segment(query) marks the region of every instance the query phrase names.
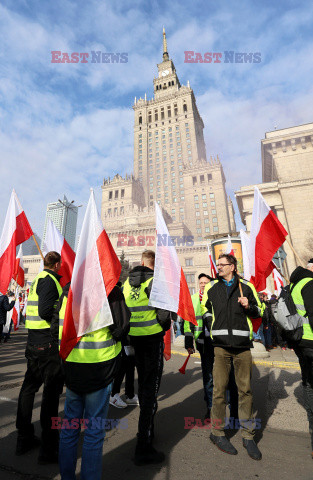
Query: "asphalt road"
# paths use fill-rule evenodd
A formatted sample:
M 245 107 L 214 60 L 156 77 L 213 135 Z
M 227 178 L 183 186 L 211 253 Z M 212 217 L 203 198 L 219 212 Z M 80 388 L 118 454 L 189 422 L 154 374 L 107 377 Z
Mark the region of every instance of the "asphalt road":
M 229 456 L 219 451 L 209 440 L 210 431 L 205 429 L 185 429 L 185 417 L 202 419 L 205 412 L 205 405 L 203 399 L 201 370 L 199 358 L 191 358 L 184 376 L 177 371 L 186 358 L 176 353 L 165 365 L 159 397 L 159 410 L 156 416 L 156 434 L 155 447 L 165 452 L 168 458 L 162 466 L 135 467 L 132 461 L 135 445 L 139 407 L 129 407 L 121 410 L 110 406 L 108 419 L 124 419 L 123 428 L 114 428 L 107 433 L 103 450 L 103 478 L 111 480 L 149 480 L 230 479 L 237 480 L 256 479 L 313 480 L 313 467 L 306 415 L 304 411 L 300 381 L 300 372 L 289 368 L 281 369 L 262 366 L 253 366 L 253 377 L 254 406 L 256 417 L 261 419 L 261 427 L 256 437 L 263 455 L 262 461 L 256 462 L 250 459 L 242 446 L 240 432 L 232 433 L 232 441 L 239 452 L 237 456 Z M 26 332 L 22 330 L 12 336 L 10 342 L 0 345 L 0 480 L 23 480 L 60 479 L 57 466 L 41 466 L 37 464 L 38 451 L 33 451 L 21 457 L 14 456 L 16 440 L 15 419 L 18 395 L 26 365 L 24 354 Z M 36 433 L 40 434 L 39 416 L 41 396 L 39 392 L 35 400 L 33 417 Z M 77 471 L 79 479 L 81 448 L 80 444 Z M 64 393 L 61 398 L 60 413 L 63 413 Z

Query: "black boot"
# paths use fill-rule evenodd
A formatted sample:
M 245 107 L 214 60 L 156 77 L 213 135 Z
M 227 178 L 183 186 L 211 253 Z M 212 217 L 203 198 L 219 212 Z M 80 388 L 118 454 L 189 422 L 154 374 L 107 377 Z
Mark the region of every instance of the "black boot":
M 19 435 L 17 439 L 16 449 L 15 454 L 18 456 L 20 456 L 35 448 L 40 446 L 41 445 L 41 441 L 40 440 L 37 436 L 33 435 L 29 438 L 23 437 Z
M 161 463 L 165 460 L 165 456 L 163 452 L 159 452 L 150 444 L 146 442 L 138 441 L 135 452 L 134 462 L 136 466 Z
M 235 448 L 225 436 L 219 436 L 213 435 L 211 432 L 210 436 L 210 440 L 222 451 L 231 455 L 236 455 L 239 453 L 238 452 Z
M 262 455 L 256 444 L 253 439 L 249 440 L 250 439 L 243 439 L 243 445 L 247 450 L 248 455 L 253 459 L 256 460 L 260 460 L 262 459 Z

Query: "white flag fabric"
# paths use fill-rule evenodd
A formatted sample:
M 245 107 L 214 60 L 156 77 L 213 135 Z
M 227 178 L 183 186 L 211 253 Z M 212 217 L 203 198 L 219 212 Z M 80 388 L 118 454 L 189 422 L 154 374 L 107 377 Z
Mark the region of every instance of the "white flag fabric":
M 179 305 L 181 268 L 175 247 L 175 246 L 171 244 L 170 236 L 159 205 L 156 202 L 155 206 L 156 214 L 156 229 L 157 233 L 155 265 L 154 272 L 154 278 L 150 295 L 149 305 L 177 313 Z
M 250 281 L 251 275 L 250 269 L 249 254 L 249 238 L 246 232 L 245 231 L 241 229 L 240 232 L 241 244 L 242 250 L 243 266 L 244 274 L 244 278 L 249 281 Z

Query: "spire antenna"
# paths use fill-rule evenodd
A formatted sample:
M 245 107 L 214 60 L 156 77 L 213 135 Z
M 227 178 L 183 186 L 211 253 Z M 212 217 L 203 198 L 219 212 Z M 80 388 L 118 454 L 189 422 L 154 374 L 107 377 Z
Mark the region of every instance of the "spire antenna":
M 165 28 L 163 25 L 163 61 L 167 61 L 169 60 L 169 56 L 167 50 L 167 42 L 166 37 Z

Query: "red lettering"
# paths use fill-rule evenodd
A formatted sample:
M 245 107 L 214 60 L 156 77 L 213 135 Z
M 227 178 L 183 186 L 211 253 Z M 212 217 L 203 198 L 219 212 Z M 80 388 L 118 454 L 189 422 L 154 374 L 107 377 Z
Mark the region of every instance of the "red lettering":
M 184 428 L 187 429 L 192 429 L 193 427 L 193 425 L 194 417 L 184 417 L 185 423 L 185 424 Z
M 136 246 L 136 244 L 134 236 L 130 236 L 128 240 L 128 241 L 127 245 L 130 246 Z
M 69 57 L 68 53 L 64 53 L 63 52 L 62 57 L 61 63 L 71 63 L 70 57 Z
M 137 239 L 137 245 L 140 246 L 144 246 L 145 244 L 145 237 L 143 236 L 138 236 Z
M 80 53 L 80 58 L 82 58 L 81 63 L 88 63 L 88 60 L 85 60 L 89 57 L 89 53 L 85 52 L 86 53 Z
M 64 418 L 63 417 L 61 429 L 70 429 L 70 427 L 68 419 Z
M 61 59 L 58 57 L 61 55 L 61 51 L 51 51 L 52 56 L 51 63 L 61 63 Z
M 127 236 L 126 234 L 118 234 L 118 239 L 117 244 L 118 248 L 120 246 L 124 246 L 126 245 L 126 241 L 124 240 L 128 237 Z
M 213 53 L 214 63 L 221 63 L 220 58 L 222 58 L 222 53 L 215 53 L 217 52 Z
M 183 52 L 185 53 L 185 58 L 184 63 L 195 63 L 195 60 L 192 58 L 190 58 L 194 55 L 194 51 L 187 51 Z
M 78 63 L 79 61 L 79 53 L 77 52 L 73 52 L 71 55 L 71 63 Z
M 212 61 L 212 53 L 208 52 L 207 51 L 204 55 L 204 63 L 211 63 Z
M 195 424 L 194 428 L 196 429 L 201 428 L 199 429 L 203 428 L 202 422 L 201 419 L 195 419 Z
M 80 423 L 83 429 L 87 429 L 88 427 L 89 419 L 80 419 Z
M 203 63 L 203 59 L 202 58 L 201 53 L 195 53 L 195 63 Z
M 146 241 L 147 241 L 146 245 L 149 246 L 154 246 L 154 242 L 155 238 L 154 236 L 146 236 Z
M 60 423 L 61 420 L 60 417 L 51 417 L 51 423 L 52 421 L 51 429 L 59 429 L 61 428 Z

